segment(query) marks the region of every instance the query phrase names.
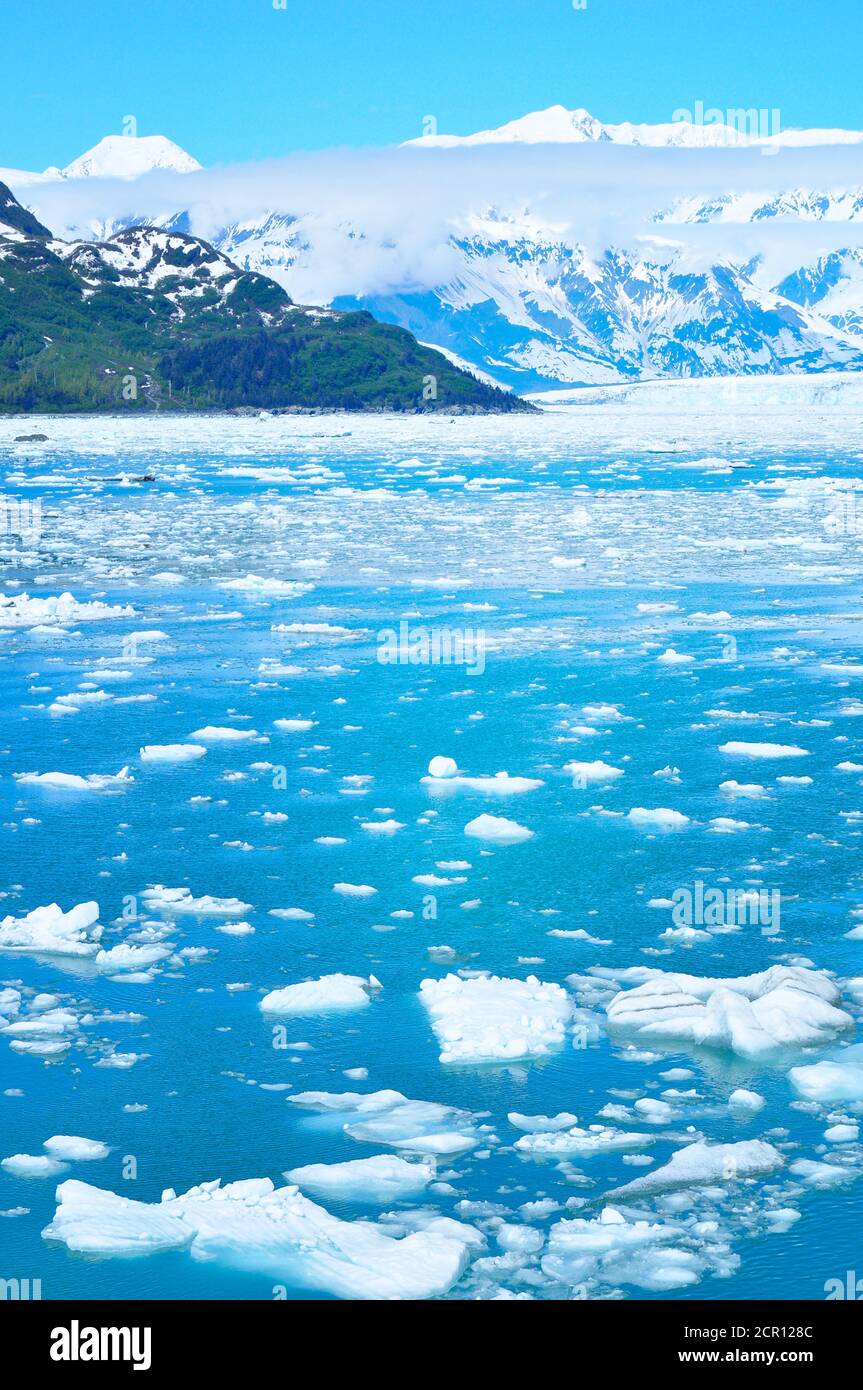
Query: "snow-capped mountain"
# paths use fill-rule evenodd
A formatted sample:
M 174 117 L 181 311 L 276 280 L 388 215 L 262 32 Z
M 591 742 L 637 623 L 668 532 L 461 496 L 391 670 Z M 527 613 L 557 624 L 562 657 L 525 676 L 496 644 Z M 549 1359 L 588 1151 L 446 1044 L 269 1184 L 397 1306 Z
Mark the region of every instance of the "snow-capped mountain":
M 93 177 L 133 179 L 156 170 L 168 170 L 182 173 L 195 172 L 203 167 L 194 158 L 169 139 L 160 135 L 147 136 L 111 135 L 103 138 L 96 145 L 66 166 L 62 171 L 63 178 L 74 179 Z
M 706 198 L 698 196 L 685 196 L 676 200 L 672 206 L 657 215 L 657 221 L 676 224 L 694 224 L 717 223 L 742 224 L 784 218 L 802 221 L 863 222 L 863 184 L 856 186 L 823 191 L 801 188 L 791 189 L 768 195 L 763 192 L 729 193 Z
M 340 298 L 336 307 L 367 308 L 377 316 L 402 324 L 423 340 L 442 344 L 468 362 L 477 363 L 518 391 L 543 389 L 550 383 L 609 384 L 638 378 L 821 371 L 831 368 L 863 369 L 863 338 L 856 320 L 827 319 L 815 293 L 784 295 L 757 286 L 742 267 L 686 251 L 645 247 L 640 254 L 614 248 L 592 257 L 585 248 L 551 240 L 510 239 L 499 223 L 494 236 L 477 234 L 455 241 L 460 257 L 459 272 L 447 284 L 421 294 Z
M 832 129 L 780 130 L 778 115 L 771 111 L 747 110 L 719 112 L 696 102 L 693 110 L 677 112 L 671 122 L 656 124 L 602 123 L 584 108 L 569 109 L 559 104 L 527 115 L 498 127 L 463 136 L 432 133 L 407 141 L 408 145 L 430 148 L 447 148 L 493 144 L 546 144 L 599 142 L 652 147 L 679 147 L 700 148 L 759 145 L 800 147 L 863 143 L 863 132 Z
M 64 179 L 103 178 L 131 180 L 154 171 L 171 171 L 179 173 L 188 173 L 200 170 L 202 166 L 182 148 L 164 136 L 109 135 L 63 168 L 50 167 L 41 173 L 0 168 L 0 181 L 15 188 Z
M 275 279 L 296 302 L 368 310 L 519 392 L 571 385 L 603 385 L 657 377 L 863 370 L 863 148 L 859 132 L 782 132 L 789 146 L 773 159 L 744 143 L 730 150 L 719 127 L 678 120 L 666 126 L 604 125 L 585 111 L 556 107 L 471 138 L 436 139 L 440 150 L 432 160 L 413 144 L 345 159 L 333 155 L 196 173 L 196 162 L 168 142 L 112 136 L 56 177 L 24 188 L 22 195 L 39 218 L 71 240 L 103 241 L 139 223 L 203 238 L 237 266 Z M 174 169 L 169 179 L 137 180 L 138 167 Z

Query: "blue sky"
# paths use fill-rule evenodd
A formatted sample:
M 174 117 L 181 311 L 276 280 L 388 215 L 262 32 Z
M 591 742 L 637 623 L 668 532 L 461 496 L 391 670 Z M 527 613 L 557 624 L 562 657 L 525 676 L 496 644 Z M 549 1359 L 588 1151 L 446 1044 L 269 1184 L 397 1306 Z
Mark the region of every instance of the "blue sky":
M 282 155 L 294 150 L 393 143 L 422 133 L 423 116 L 435 115 L 440 130 L 468 133 L 555 103 L 586 107 L 602 120 L 670 121 L 674 110 L 695 106 L 780 108 L 782 126 L 829 125 L 863 128 L 863 86 L 859 79 L 863 0 L 639 0 L 587 0 L 587 9 L 575 9 L 571 0 L 285 0 L 283 9 L 261 0 L 1 0 L 6 80 L 0 85 L 0 165 L 37 169 L 67 162 L 134 115 L 140 134 L 165 133 L 207 165 Z

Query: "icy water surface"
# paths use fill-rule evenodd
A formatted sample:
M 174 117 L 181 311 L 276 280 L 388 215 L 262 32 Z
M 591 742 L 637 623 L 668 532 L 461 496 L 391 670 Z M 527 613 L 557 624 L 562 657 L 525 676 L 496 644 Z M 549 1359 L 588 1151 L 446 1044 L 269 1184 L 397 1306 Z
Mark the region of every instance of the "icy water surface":
M 0 428 L 4 504 L 2 645 L 0 1019 L 0 1276 L 41 1281 L 42 1297 L 270 1298 L 277 1296 L 816 1298 L 860 1263 L 863 1065 L 854 1048 L 863 990 L 861 596 L 863 416 L 805 412 L 662 416 L 627 405 L 516 419 L 6 420 Z M 620 1021 L 621 995 L 650 988 L 648 1034 Z M 88 904 L 57 945 L 57 918 L 23 921 L 35 908 Z M 261 1184 L 174 1201 L 210 1180 Z M 451 759 L 463 776 L 426 779 L 432 758 Z M 724 894 L 720 915 L 699 914 L 699 892 Z M 280 990 L 322 979 L 312 998 Z M 735 921 L 732 899 L 747 894 L 752 911 Z M 672 988 L 652 971 L 698 978 Z M 146 1206 L 110 1204 L 94 1188 Z

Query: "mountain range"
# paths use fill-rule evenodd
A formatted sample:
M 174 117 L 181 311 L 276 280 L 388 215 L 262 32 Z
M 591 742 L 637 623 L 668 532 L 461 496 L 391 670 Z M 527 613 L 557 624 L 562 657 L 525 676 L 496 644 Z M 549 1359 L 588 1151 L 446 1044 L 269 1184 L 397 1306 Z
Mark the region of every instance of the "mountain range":
M 368 312 L 444 352 L 453 364 L 519 393 L 684 376 L 802 373 L 863 370 L 863 131 L 744 129 L 734 121 L 679 119 L 660 125 L 602 123 L 584 110 L 556 106 L 473 136 L 427 135 L 387 151 L 337 158 L 334 154 L 208 171 L 164 137 L 109 137 L 61 171 L 10 179 L 25 202 L 74 241 L 104 241 L 141 222 L 171 233 L 203 237 L 237 268 L 276 280 L 295 299 L 316 301 L 340 312 Z

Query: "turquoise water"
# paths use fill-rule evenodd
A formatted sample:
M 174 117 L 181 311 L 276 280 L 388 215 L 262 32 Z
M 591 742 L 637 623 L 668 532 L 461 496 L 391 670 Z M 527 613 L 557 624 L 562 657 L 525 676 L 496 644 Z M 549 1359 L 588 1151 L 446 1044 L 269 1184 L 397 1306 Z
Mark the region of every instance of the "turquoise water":
M 825 1158 L 848 1169 L 843 1185 L 821 1190 L 783 1171 L 687 1197 L 687 1212 L 718 1223 L 721 1236 L 690 1233 L 690 1249 L 710 1250 L 698 1281 L 670 1292 L 680 1298 L 814 1298 L 860 1263 L 859 1144 L 825 1144 L 824 1129 L 854 1107 L 802 1107 L 787 1077 L 800 1052 L 757 1063 L 719 1051 L 633 1047 L 606 1035 L 602 1003 L 593 1001 L 599 1039 L 534 1061 L 446 1067 L 418 993 L 420 981 L 458 970 L 555 982 L 635 966 L 727 977 L 804 962 L 844 982 L 857 976 L 860 942 L 845 937 L 860 899 L 861 776 L 835 767 L 860 758 L 859 677 L 859 536 L 824 525 L 837 476 L 845 488 L 860 469 L 838 444 L 752 447 L 747 427 L 724 445 L 628 417 L 609 430 L 540 422 L 232 422 L 150 428 L 47 421 L 43 449 L 1 444 L 6 494 L 41 499 L 39 540 L 7 536 L 5 590 L 132 606 L 135 615 L 2 633 L 0 876 L 6 913 L 98 900 L 106 947 L 140 927 L 141 892 L 156 883 L 244 901 L 253 935 L 225 936 L 214 917 L 168 919 L 174 952 L 138 983 L 106 978 L 74 959 L 0 953 L 0 984 L 59 996 L 79 1017 L 68 1053 L 47 1062 L 0 1045 L 2 1155 L 38 1154 L 50 1134 L 84 1135 L 112 1146 L 106 1160 L 71 1163 L 66 1174 L 147 1203 L 209 1179 L 273 1178 L 300 1164 L 339 1162 L 384 1151 L 349 1139 L 338 1121 L 287 1104 L 291 1092 L 391 1089 L 474 1112 L 485 1127 L 477 1150 L 438 1166 L 444 1189 L 400 1202 L 321 1201 L 351 1222 L 420 1209 L 474 1224 L 488 1246 L 446 1296 L 491 1297 L 500 1288 L 541 1298 L 574 1296 L 542 1271 L 542 1252 L 495 1266 L 499 1219 L 521 1224 L 523 1203 L 549 1198 L 533 1229 L 600 1210 L 604 1193 L 650 1170 L 613 1153 L 559 1165 L 520 1157 L 508 1113 L 574 1113 L 586 1127 L 604 1107 L 662 1095 L 673 1084 L 692 1091 L 671 1122 L 652 1129 L 654 1167 L 690 1140 L 770 1139 L 788 1161 Z M 137 1258 L 82 1257 L 41 1237 L 55 1210 L 55 1181 L 0 1172 L 0 1212 L 0 1253 L 3 1277 L 41 1278 L 44 1298 L 271 1298 L 272 1273 L 172 1252 Z M 694 882 L 781 890 L 782 932 L 773 938 L 752 925 L 689 948 L 660 939 L 672 916 L 648 903 Z M 263 992 L 338 971 L 382 982 L 366 1009 L 285 1020 L 297 1050 L 279 1050 L 258 1005 Z M 431 629 L 483 628 L 485 667 L 380 664 L 377 634 L 404 621 Z M 543 785 L 506 799 L 467 789 L 437 796 L 420 780 L 440 753 L 473 776 L 505 770 Z M 215 743 L 194 763 L 140 763 L 140 746 L 183 742 L 205 725 L 254 728 L 265 742 Z M 115 773 L 128 764 L 135 779 L 120 790 L 76 792 L 14 782 L 13 772 Z M 465 823 L 484 812 L 511 817 L 535 832 L 525 844 L 485 845 L 464 835 Z M 805 760 L 732 760 L 718 748 L 734 738 L 805 746 Z M 690 819 L 679 831 L 642 830 L 625 819 L 630 807 L 672 807 Z M 569 759 L 605 760 L 624 774 L 580 789 L 562 769 Z M 113 696 L 65 717 L 50 714 L 50 702 L 89 683 Z M 305 586 L 291 595 L 221 586 L 247 574 Z M 589 1296 L 651 1298 L 665 1293 L 597 1278 Z M 765 1097 L 757 1115 L 731 1115 L 727 1096 L 741 1086 Z M 412 880 L 465 860 L 464 882 L 429 888 Z M 781 1206 L 801 1214 L 786 1233 L 769 1232 L 763 1213 Z M 729 778 L 764 786 L 758 799 L 731 798 L 718 787 Z M 156 484 L 126 487 L 102 479 L 154 469 Z M 360 824 L 392 816 L 403 827 L 391 835 L 369 835 Z M 140 1057 L 128 1070 L 95 1065 L 114 1050 Z M 128 634 L 156 629 L 166 637 L 125 650 Z M 335 882 L 374 886 L 374 896 L 342 897 Z M 281 733 L 277 718 L 314 720 L 308 731 Z M 747 827 L 717 834 L 715 817 L 738 817 Z M 693 659 L 684 665 L 656 661 L 668 646 Z M 300 906 L 314 918 L 288 921 L 269 913 Z M 273 631 L 290 624 L 329 624 L 330 631 Z M 716 708 L 750 712 L 746 721 L 712 717 Z M 811 785 L 781 785 L 777 776 L 806 773 Z M 548 935 L 580 929 L 605 944 Z M 617 707 L 618 717 L 584 715 L 595 704 Z M 675 1067 L 692 1073 L 679 1084 L 660 1076 Z M 853 989 L 842 1005 L 857 1018 Z

